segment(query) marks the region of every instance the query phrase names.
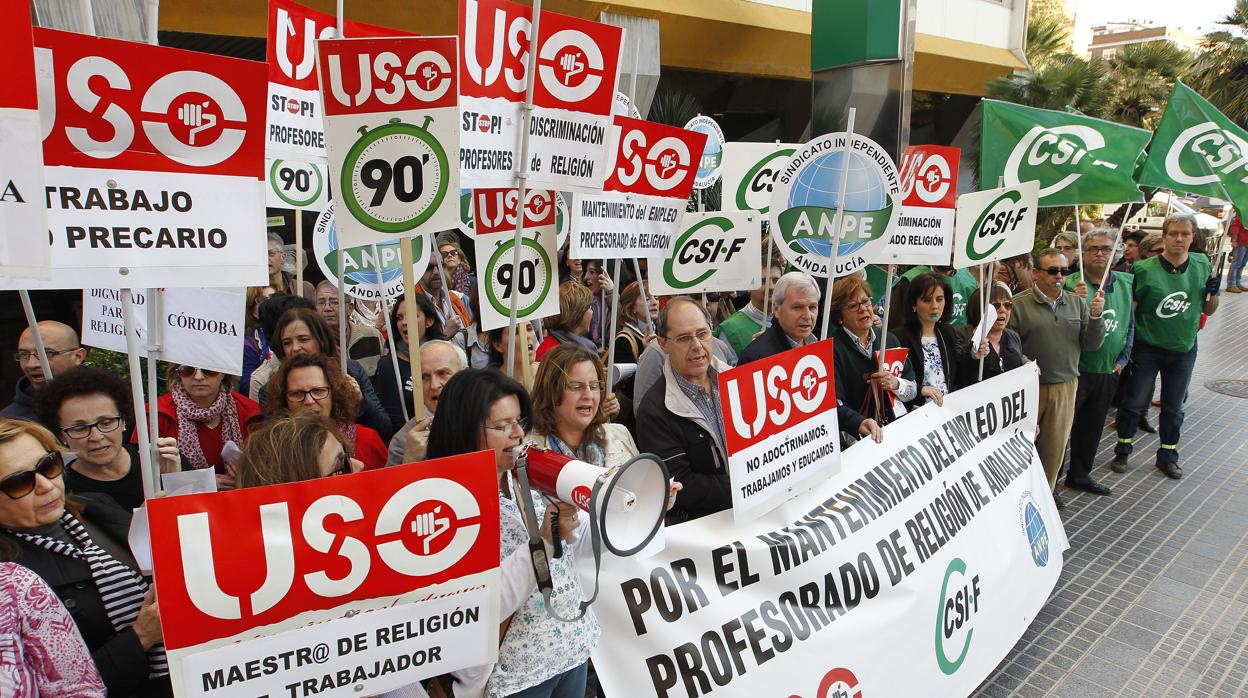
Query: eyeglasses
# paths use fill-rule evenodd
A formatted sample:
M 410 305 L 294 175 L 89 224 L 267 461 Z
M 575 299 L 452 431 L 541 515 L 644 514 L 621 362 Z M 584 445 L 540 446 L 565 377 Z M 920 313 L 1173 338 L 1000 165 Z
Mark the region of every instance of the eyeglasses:
M 202 373 L 205 378 L 214 378 L 222 374 L 218 371 L 191 366 L 183 365 L 178 367 L 177 372 L 180 377 L 185 379 L 193 377 L 197 371 Z
M 26 361 L 33 357 L 37 357 L 37 353 L 24 350 L 19 350 L 14 353 L 14 358 L 17 362 L 21 363 Z M 64 350 L 59 350 L 45 349 L 46 356 L 50 359 L 56 356 L 78 350 L 81 347 L 74 347 Z
M 104 417 L 90 424 L 80 424 L 62 428 L 60 431 L 69 437 L 79 439 L 88 437 L 93 428 L 97 430 L 102 434 L 112 432 L 121 426 L 124 420 L 120 415 L 116 416 Z
M 674 342 L 678 345 L 686 347 L 691 345 L 695 340 L 700 343 L 708 342 L 712 334 L 711 329 L 704 328 L 693 333 L 688 333 L 673 337 L 668 337 L 668 339 Z
M 310 396 L 314 401 L 318 402 L 328 397 L 332 390 L 326 386 L 321 386 L 306 390 L 291 390 L 286 392 L 288 403 L 302 403 L 306 401 L 306 398 Z
M 315 303 L 317 307 L 339 307 L 339 303 L 337 298 L 323 298 L 321 299 L 317 299 Z
M 0 488 L 10 499 L 21 499 L 34 491 L 36 483 L 36 475 L 40 475 L 49 481 L 61 476 L 64 465 L 64 455 L 59 451 L 51 451 L 40 458 L 32 469 L 19 472 L 12 474 L 0 481 Z
M 589 383 L 578 381 L 570 381 L 564 386 L 568 392 L 577 393 L 587 392 L 592 393 L 601 393 L 606 388 L 603 382 L 594 381 Z
M 991 302 L 990 304 L 999 311 L 1012 309 L 1013 305 L 1013 301 L 997 301 L 995 302 Z
M 494 425 L 483 424 L 482 428 L 499 433 L 501 435 L 506 435 L 514 432 L 517 428 L 523 433 L 527 432 L 529 428 L 529 420 L 523 419 L 508 421 L 501 425 L 494 426 Z
M 854 303 L 850 303 L 845 306 L 845 310 L 852 311 L 850 312 L 861 310 L 861 309 L 871 307 L 872 304 L 870 299 L 866 299 Z
M 441 253 L 444 259 L 446 258 L 457 257 L 459 256 L 459 252 L 454 249 L 448 249 L 446 250 L 442 250 Z
M 327 475 L 330 477 L 347 474 L 351 473 L 351 456 L 344 450 L 339 453 L 335 460 L 335 468 Z
M 1071 274 L 1071 269 L 1068 267 L 1050 267 L 1046 268 L 1039 268 L 1037 269 L 1051 276 L 1065 276 Z
M 1096 253 L 1109 253 L 1113 249 L 1111 246 L 1103 245 L 1098 246 L 1090 246 L 1085 248 L 1086 252 L 1095 254 Z

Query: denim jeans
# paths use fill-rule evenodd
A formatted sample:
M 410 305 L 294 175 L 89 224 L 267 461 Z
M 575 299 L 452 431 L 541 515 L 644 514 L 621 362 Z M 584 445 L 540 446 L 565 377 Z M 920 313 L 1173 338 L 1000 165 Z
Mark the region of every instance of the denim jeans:
M 540 684 L 522 690 L 516 693 L 511 694 L 511 698 L 584 698 L 588 673 L 588 661 L 574 668 L 553 677 Z
M 1181 353 L 1158 348 L 1137 339 L 1132 350 L 1133 371 L 1130 377 L 1122 403 L 1118 411 L 1118 442 L 1114 452 L 1124 455 L 1132 452 L 1134 438 L 1141 414 L 1147 409 L 1156 377 L 1161 374 L 1161 412 L 1158 431 L 1161 444 L 1156 455 L 1161 462 L 1178 463 L 1178 444 L 1184 417 L 1184 402 L 1190 382 L 1198 347 L 1194 344 L 1190 351 Z
M 1246 262 L 1248 262 L 1248 246 L 1241 245 L 1237 245 L 1232 252 L 1230 270 L 1227 277 L 1227 288 L 1242 284 L 1242 273 Z

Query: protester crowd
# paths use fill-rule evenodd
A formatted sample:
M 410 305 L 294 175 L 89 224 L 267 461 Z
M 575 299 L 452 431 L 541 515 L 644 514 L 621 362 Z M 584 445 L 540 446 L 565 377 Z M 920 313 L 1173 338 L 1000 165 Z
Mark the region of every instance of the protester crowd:
M 1171 479 L 1182 477 L 1179 453 L 1186 396 L 1203 319 L 1217 310 L 1220 281 L 1190 216 L 1170 216 L 1159 235 L 1126 234 L 1119 252 L 1113 228 L 1059 234 L 1039 252 L 972 269 L 900 267 L 889 295 L 885 272 L 875 267 L 836 281 L 830 288 L 803 272 L 784 270 L 780 253 L 763 254 L 762 286 L 734 294 L 650 298 L 642 266 L 612 277 L 604 261 L 561 258 L 560 314 L 520 326 L 513 342 L 506 330 L 482 331 L 473 269 L 454 232 L 437 236 L 441 260 L 419 276 L 414 319 L 400 297 L 389 309 L 355 299 L 342 308 L 332 283 L 298 285 L 284 265 L 281 239 L 270 240 L 270 286 L 248 289 L 242 377 L 190 365 L 168 366 L 168 392 L 157 399 L 159 468 L 164 472 L 212 468 L 219 490 L 301 481 L 476 451 L 494 451 L 499 475 L 504 630 L 497 664 L 463 671 L 397 695 L 438 694 L 451 685 L 456 695 L 583 696 L 599 626 L 592 612 L 568 626 L 551 619 L 536 588 L 525 529 L 509 471 L 516 450 L 525 442 L 602 466 L 619 465 L 640 452 L 655 453 L 675 478 L 668 523 L 691 520 L 731 508 L 727 445 L 717 374 L 819 340 L 823 304 L 829 302 L 841 442 L 884 438 L 883 426 L 955 391 L 1034 361 L 1040 380 L 1038 451 L 1060 510 L 1057 481 L 1066 461 L 1065 487 L 1109 496 L 1111 490 L 1094 478 L 1096 450 L 1111 408 L 1117 406 L 1115 472 L 1126 470 L 1160 377 L 1160 443 L 1154 466 Z M 21 335 L 17 356 L 23 375 L 0 428 L 0 576 L 60 604 L 31 621 L 20 620 L 27 594 L 0 594 L 5 634 L 30 624 L 41 634 L 17 643 L 27 655 L 21 675 L 0 675 L 0 695 L 13 680 L 37 685 L 41 696 L 170 695 L 156 598 L 125 543 L 132 510 L 144 501 L 134 423 L 146 415 L 121 377 L 88 365 L 74 328 L 55 322 L 39 323 L 52 378 L 43 374 L 30 330 Z M 549 546 L 553 521 L 572 552 L 551 562 L 555 587 L 576 586 L 574 561 L 588 540 L 588 519 L 573 507 L 533 498 Z M 1239 293 L 1248 234 L 1237 224 L 1228 291 Z M 899 371 L 881 370 L 880 349 L 906 352 Z M 553 603 L 573 615 L 582 595 L 562 593 Z M 511 378 L 502 372 L 514 353 L 531 361 Z M 617 287 L 619 313 L 612 338 L 610 315 Z M 347 356 L 340 356 L 339 330 L 346 322 Z M 620 371 L 607 375 L 608 347 Z

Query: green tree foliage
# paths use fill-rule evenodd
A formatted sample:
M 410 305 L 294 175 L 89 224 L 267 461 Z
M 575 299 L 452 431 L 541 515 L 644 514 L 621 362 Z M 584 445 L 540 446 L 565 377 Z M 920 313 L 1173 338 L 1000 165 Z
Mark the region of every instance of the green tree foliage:
M 1232 10 L 1221 22 L 1226 28 L 1206 35 L 1202 47 L 1186 77 L 1187 83 L 1236 123 L 1242 126 L 1248 125 L 1248 0 L 1236 0 Z
M 1117 122 L 1151 129 L 1155 127 L 1175 82 L 1192 62 L 1192 55 L 1169 40 L 1127 45 L 1110 60 L 1109 74 L 1112 93 L 1107 117 Z

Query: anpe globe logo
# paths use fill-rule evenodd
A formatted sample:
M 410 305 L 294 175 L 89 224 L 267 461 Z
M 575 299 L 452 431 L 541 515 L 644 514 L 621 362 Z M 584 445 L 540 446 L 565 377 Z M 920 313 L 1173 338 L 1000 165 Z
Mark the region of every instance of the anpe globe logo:
M 838 133 L 825 135 L 806 144 L 795 153 L 778 173 L 773 190 L 769 214 L 773 227 L 780 231 L 783 244 L 779 246 L 787 260 L 796 267 L 813 275 L 828 277 L 827 265 L 837 225 L 837 209 L 843 209 L 842 233 L 837 252 L 837 266 L 832 275 L 839 277 L 855 272 L 877 256 L 887 241 L 886 233 L 895 223 L 899 212 L 900 180 L 897 170 L 889 155 L 872 140 L 856 134 L 850 147 L 845 147 L 846 134 Z M 844 203 L 838 200 L 843 169 L 845 173 Z
M 1049 561 L 1050 553 L 1050 538 L 1043 518 L 1029 492 L 1024 492 L 1020 500 L 1019 508 L 1020 512 L 1020 522 L 1028 540 L 1032 559 L 1037 567 L 1045 567 Z
M 372 245 L 363 245 L 344 249 L 342 256 L 344 271 L 345 293 L 354 297 L 370 300 L 395 297 L 402 293 L 402 272 L 400 240 L 392 240 Z M 339 241 L 334 215 L 334 205 L 332 201 L 318 219 L 314 230 L 313 241 L 314 255 L 325 277 L 337 285 L 339 257 L 338 251 Z M 404 240 L 411 245 L 415 269 L 422 270 L 427 266 L 429 250 L 425 235 L 417 235 Z

